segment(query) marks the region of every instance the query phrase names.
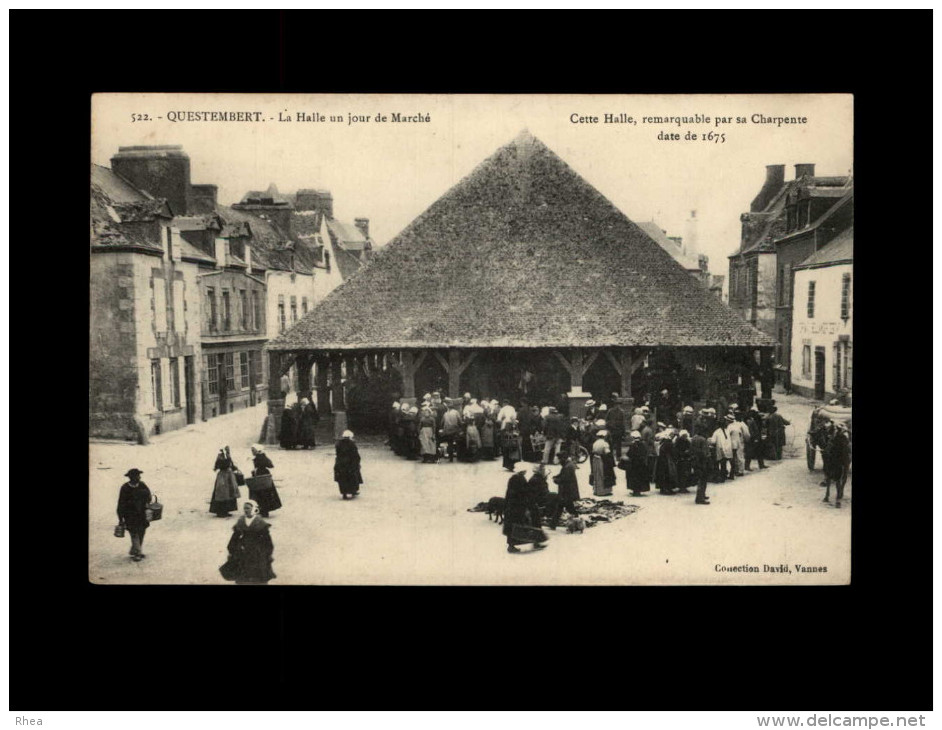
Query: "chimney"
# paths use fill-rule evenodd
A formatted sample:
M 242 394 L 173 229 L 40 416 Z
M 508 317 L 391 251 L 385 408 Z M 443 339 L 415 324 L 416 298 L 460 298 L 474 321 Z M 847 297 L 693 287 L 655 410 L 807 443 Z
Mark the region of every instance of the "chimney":
M 228 241 L 225 239 L 216 237 L 215 240 L 215 256 L 217 268 L 224 268 L 228 265 L 227 254 L 227 249 Z
M 354 219 L 355 226 L 359 229 L 365 238 L 369 239 L 369 218 L 360 217 Z
M 784 184 L 785 164 L 766 165 L 766 179 L 764 184 L 757 195 L 753 200 L 750 206 L 750 212 L 761 212 Z
M 111 158 L 112 170 L 135 186 L 157 198 L 166 198 L 174 215 L 187 215 L 189 211 L 190 181 L 190 160 L 181 145 L 155 145 L 153 146 L 120 146 L 117 154 Z
M 211 184 L 199 184 L 190 186 L 191 197 L 190 199 L 191 207 L 190 214 L 195 215 L 207 214 L 215 211 L 217 207 L 218 197 L 218 186 Z
M 330 192 L 326 190 L 304 189 L 298 191 L 295 202 L 297 210 L 319 211 L 328 218 L 333 218 L 333 205 L 332 196 Z
M 697 238 L 698 234 L 698 222 L 696 218 L 697 210 L 691 210 L 690 216 L 685 225 L 685 231 L 683 253 L 694 258 L 698 256 Z
M 180 230 L 170 227 L 166 229 L 169 233 L 170 239 L 170 258 L 175 261 L 181 261 L 181 255 Z
M 803 163 L 799 164 L 795 164 L 795 179 L 797 180 L 804 176 L 814 177 L 815 171 L 815 164 Z

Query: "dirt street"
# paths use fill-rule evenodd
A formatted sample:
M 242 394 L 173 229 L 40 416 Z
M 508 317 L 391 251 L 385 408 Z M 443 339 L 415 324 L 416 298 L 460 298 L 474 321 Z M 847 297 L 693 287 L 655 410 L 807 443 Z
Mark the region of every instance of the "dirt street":
M 270 516 L 275 551 L 276 584 L 466 584 L 470 585 L 597 584 L 802 584 L 845 583 L 849 580 L 852 486 L 849 479 L 842 509 L 823 503 L 821 460 L 811 474 L 804 458 L 804 438 L 812 402 L 775 394 L 781 412 L 790 422 L 786 458 L 734 482 L 709 486 L 710 506 L 694 505 L 694 495 L 661 496 L 655 490 L 640 498 L 630 497 L 619 469 L 613 499 L 641 506 L 637 513 L 571 536 L 560 527 L 542 552 L 508 554 L 501 530 L 483 513 L 468 513 L 467 509 L 493 496 L 504 496 L 508 475 L 499 462 L 426 465 L 397 458 L 376 438 L 361 441 L 364 484 L 359 498 L 344 502 L 333 480 L 333 443 L 325 441 L 312 451 L 283 451 L 276 446 L 266 447 L 284 507 Z M 218 573 L 236 515 L 225 520 L 208 513 L 217 449 L 228 444 L 237 463 L 247 475 L 251 468 L 250 446 L 255 442 L 267 409 L 266 404 L 158 436 L 147 446 L 94 442 L 90 444 L 90 508 L 89 579 L 94 583 L 227 584 Z M 142 468 L 144 480 L 164 505 L 164 518 L 149 529 L 143 546 L 148 557 L 137 564 L 128 558 L 129 540 L 113 537 L 116 498 L 126 469 Z M 591 496 L 587 463 L 578 472 L 581 497 Z M 796 565 L 827 568 L 826 572 L 798 572 Z M 721 570 L 754 565 L 759 573 Z M 789 572 L 770 572 L 764 568 L 785 565 Z

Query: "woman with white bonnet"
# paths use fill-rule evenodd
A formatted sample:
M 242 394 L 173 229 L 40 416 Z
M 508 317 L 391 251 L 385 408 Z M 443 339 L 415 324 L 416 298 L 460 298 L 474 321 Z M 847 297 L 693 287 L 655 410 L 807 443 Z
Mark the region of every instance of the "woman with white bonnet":
M 351 499 L 359 494 L 359 489 L 362 482 L 360 467 L 360 457 L 357 446 L 354 442 L 354 435 L 352 431 L 345 430 L 336 445 L 336 455 L 334 469 L 334 478 L 337 483 L 343 500 Z
M 239 584 L 265 584 L 276 576 L 272 569 L 273 555 L 273 544 L 270 534 L 270 525 L 259 516 L 259 505 L 253 500 L 246 500 L 243 505 L 244 514 L 240 516 L 233 528 L 233 534 L 227 546 L 229 556 L 227 561 L 219 570 L 224 579 Z

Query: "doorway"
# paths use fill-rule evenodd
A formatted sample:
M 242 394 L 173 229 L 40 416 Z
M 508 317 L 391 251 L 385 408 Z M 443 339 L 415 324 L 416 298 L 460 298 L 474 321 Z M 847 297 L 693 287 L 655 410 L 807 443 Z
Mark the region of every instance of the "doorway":
M 191 424 L 195 423 L 196 417 L 195 390 L 194 356 L 185 356 L 184 361 L 184 376 L 185 380 L 184 387 L 186 423 Z
M 814 358 L 814 398 L 818 400 L 823 400 L 825 396 L 825 348 L 816 346 Z

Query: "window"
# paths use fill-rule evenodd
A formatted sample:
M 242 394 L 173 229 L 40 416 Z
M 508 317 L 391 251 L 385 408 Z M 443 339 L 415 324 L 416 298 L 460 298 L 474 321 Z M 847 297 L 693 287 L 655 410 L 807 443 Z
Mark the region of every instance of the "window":
M 261 385 L 263 382 L 263 372 L 261 351 L 258 350 L 250 352 L 254 362 L 255 381 L 254 385 Z
M 290 307 L 291 305 L 291 320 L 293 326 L 297 321 L 297 301 L 296 296 L 291 296 Z
M 783 265 L 784 272 L 782 289 L 784 294 L 783 304 L 787 306 L 791 306 L 791 264 L 787 263 Z
M 154 277 L 152 281 L 154 296 L 155 318 L 155 328 L 158 333 L 164 333 L 168 331 L 167 310 L 166 287 L 165 279 Z
M 231 330 L 231 309 L 230 294 L 228 290 L 223 290 L 222 294 L 223 304 L 223 331 L 227 332 Z
M 244 389 L 248 388 L 250 384 L 249 379 L 249 373 L 248 352 L 240 352 L 240 387 Z
M 802 376 L 807 379 L 811 377 L 811 346 L 807 344 L 803 346 L 802 355 Z
M 850 273 L 844 273 L 842 279 L 841 308 L 841 319 L 846 322 L 850 315 L 850 297 L 851 277 Z
M 326 272 L 331 270 L 330 259 L 330 253 L 325 251 L 324 254 Z
M 209 317 L 208 328 L 210 332 L 215 332 L 217 328 L 218 315 L 215 288 L 209 287 L 207 291 L 209 302 Z
M 815 301 L 815 289 L 816 281 L 808 281 L 807 319 L 814 319 Z
M 302 301 L 302 316 L 307 314 L 308 310 L 308 298 L 303 296 Z
M 174 408 L 178 408 L 181 406 L 180 393 L 180 383 L 179 358 L 171 358 L 169 362 L 171 381 L 171 396 Z
M 163 406 L 162 380 L 161 363 L 160 359 L 151 359 L 152 406 L 158 411 L 162 410 Z
M 785 305 L 784 290 L 784 275 L 785 273 L 784 266 L 780 266 L 778 272 L 778 281 L 777 285 L 778 297 L 778 305 Z
M 218 394 L 218 369 L 216 355 L 205 356 L 208 388 L 208 393 L 212 395 Z
M 240 312 L 241 320 L 241 328 L 243 331 L 249 329 L 249 311 L 248 307 L 247 294 L 246 290 L 240 290 L 240 304 L 241 308 Z
M 262 320 L 261 311 L 261 306 L 259 292 L 257 291 L 252 291 L 253 301 L 253 315 L 252 329 L 258 331 L 261 327 Z
M 234 362 L 233 353 L 225 353 L 224 358 L 226 385 L 226 392 L 235 391 L 234 378 Z
M 286 330 L 286 317 L 284 297 L 283 295 L 279 295 L 278 309 L 279 323 L 279 328 L 280 333 L 284 333 Z
M 779 327 L 778 334 L 778 342 L 776 348 L 776 358 L 777 362 L 782 362 L 783 349 L 785 342 L 785 329 L 784 325 Z

